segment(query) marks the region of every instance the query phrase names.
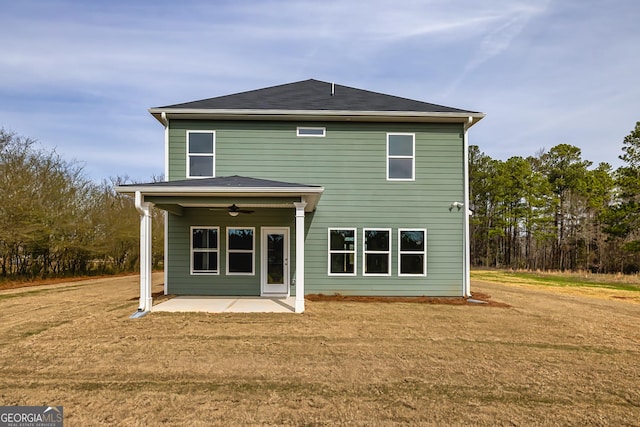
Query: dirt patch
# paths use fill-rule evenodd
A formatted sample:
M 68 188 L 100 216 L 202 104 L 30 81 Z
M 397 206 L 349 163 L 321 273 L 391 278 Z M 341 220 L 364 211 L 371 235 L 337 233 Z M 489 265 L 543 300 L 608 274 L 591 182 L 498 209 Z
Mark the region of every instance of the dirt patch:
M 505 303 L 492 300 L 489 294 L 478 292 L 474 292 L 472 298 L 454 297 L 429 297 L 425 296 L 407 297 L 381 296 L 353 296 L 338 294 L 327 295 L 325 294 L 308 294 L 304 296 L 306 300 L 317 302 L 321 301 L 328 302 L 348 302 L 371 303 L 406 303 L 425 304 L 448 305 L 465 305 L 483 307 L 498 307 L 507 308 L 511 306 Z
M 48 285 L 65 284 L 90 280 L 96 280 L 108 278 L 137 276 L 137 273 L 120 273 L 120 274 L 101 276 L 79 276 L 68 278 L 55 278 L 31 280 L 21 280 L 0 282 L 0 290 L 6 290 L 24 288 Z
M 154 303 L 156 303 L 170 299 L 176 296 L 174 295 L 166 295 L 164 294 L 164 290 L 159 290 L 161 291 L 152 292 L 152 298 Z M 129 299 L 129 301 L 137 301 L 139 300 L 139 296 L 137 296 Z

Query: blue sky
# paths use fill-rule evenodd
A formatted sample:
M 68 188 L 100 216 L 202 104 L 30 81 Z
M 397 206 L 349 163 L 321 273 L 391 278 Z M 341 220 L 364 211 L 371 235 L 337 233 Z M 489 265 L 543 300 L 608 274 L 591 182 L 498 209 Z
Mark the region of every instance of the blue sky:
M 84 165 L 87 176 L 95 180 L 124 175 L 144 181 L 163 172 L 163 127 L 146 112 L 150 108 L 313 78 L 374 91 L 487 113 L 485 118 L 470 130 L 470 142 L 492 157 L 503 160 L 516 155 L 527 156 L 564 142 L 580 147 L 584 159 L 619 166 L 623 139 L 640 119 L 640 4 L 635 0 L 451 0 L 355 1 L 343 0 L 279 1 L 274 0 L 200 1 L 150 1 L 24 0 L 4 2 L 0 16 L 0 127 L 38 140 L 43 146 Z

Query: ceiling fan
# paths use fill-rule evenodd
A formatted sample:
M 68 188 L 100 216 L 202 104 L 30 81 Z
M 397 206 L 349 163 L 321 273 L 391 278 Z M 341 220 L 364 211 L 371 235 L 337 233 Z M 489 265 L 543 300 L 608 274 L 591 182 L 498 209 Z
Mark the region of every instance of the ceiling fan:
M 227 210 L 229 214 L 229 215 L 234 217 L 241 213 L 244 214 L 249 214 L 254 213 L 254 210 L 243 209 L 239 208 L 235 203 L 225 208 L 210 208 L 210 210 Z

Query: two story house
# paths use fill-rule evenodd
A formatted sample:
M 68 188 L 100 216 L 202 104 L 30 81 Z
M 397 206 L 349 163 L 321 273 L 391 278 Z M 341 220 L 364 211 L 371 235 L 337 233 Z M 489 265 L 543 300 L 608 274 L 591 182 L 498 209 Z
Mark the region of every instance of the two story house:
M 187 295 L 295 297 L 295 312 L 304 312 L 304 295 L 311 293 L 380 296 L 469 296 L 469 234 L 467 130 L 485 116 L 481 113 L 438 105 L 315 80 L 307 80 L 240 93 L 150 109 L 150 112 L 165 128 L 165 182 L 118 186 L 116 191 L 133 196 L 141 218 L 141 280 L 140 311 L 151 309 L 150 208 L 166 210 L 165 233 L 165 294 Z

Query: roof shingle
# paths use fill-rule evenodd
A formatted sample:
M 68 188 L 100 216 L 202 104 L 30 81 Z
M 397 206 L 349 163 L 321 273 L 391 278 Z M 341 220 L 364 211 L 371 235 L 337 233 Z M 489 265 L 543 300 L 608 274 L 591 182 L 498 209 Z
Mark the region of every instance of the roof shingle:
M 160 107 L 156 109 L 235 110 L 259 110 L 328 111 L 413 112 L 436 113 L 478 113 L 470 111 L 369 91 L 312 79 L 239 93 Z
M 216 188 L 311 188 L 318 188 L 321 186 L 313 185 L 301 184 L 278 181 L 233 175 L 234 176 L 219 177 L 196 179 L 190 179 L 170 181 L 166 181 L 138 184 L 133 184 L 121 185 L 122 188 L 131 187 L 151 187 L 155 188 L 170 187 L 198 187 L 215 189 Z

